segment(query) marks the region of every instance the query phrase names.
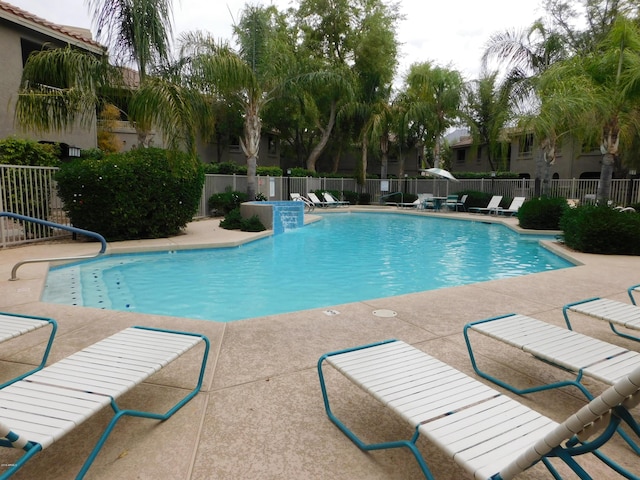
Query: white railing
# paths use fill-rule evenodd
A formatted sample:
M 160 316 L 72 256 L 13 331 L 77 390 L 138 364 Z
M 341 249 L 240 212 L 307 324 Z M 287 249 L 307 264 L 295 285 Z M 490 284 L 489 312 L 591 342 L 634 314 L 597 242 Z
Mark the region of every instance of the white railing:
M 398 192 L 408 194 L 431 193 L 437 196 L 443 196 L 469 190 L 478 191 L 509 197 L 522 196 L 529 198 L 533 197 L 536 183 L 530 179 L 503 180 L 499 179 L 463 179 L 457 182 L 433 178 L 417 178 L 378 180 L 367 180 L 364 186 L 358 186 L 354 178 L 278 177 L 258 176 L 256 191 L 268 200 L 288 200 L 291 193 L 306 194 L 315 190 L 348 191 L 369 194 L 371 204 L 379 204 L 383 195 Z M 9 212 L 40 219 L 63 225 L 71 225 L 57 194 L 54 176 L 58 168 L 0 165 L 0 212 Z M 42 225 L 30 225 L 7 218 L 0 218 L 0 248 L 13 245 L 67 235 L 66 231 L 54 230 Z M 214 193 L 221 193 L 228 190 L 245 192 L 247 187 L 247 180 L 245 175 L 207 175 L 196 217 L 209 217 L 208 200 Z M 578 199 L 583 202 L 594 201 L 599 180 L 558 179 L 550 181 L 549 190 L 551 196 Z M 612 181 L 611 200 L 618 205 L 640 204 L 640 180 L 617 179 Z

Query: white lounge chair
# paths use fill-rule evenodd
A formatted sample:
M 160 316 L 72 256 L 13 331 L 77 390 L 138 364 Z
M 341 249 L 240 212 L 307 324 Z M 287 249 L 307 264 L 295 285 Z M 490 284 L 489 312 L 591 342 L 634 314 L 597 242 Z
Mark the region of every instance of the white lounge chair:
M 335 206 L 344 207 L 349 206 L 349 202 L 345 201 L 338 200 L 329 192 L 323 192 L 323 197 L 327 206 Z
M 477 374 L 519 395 L 527 394 L 561 387 L 576 386 L 590 401 L 594 397 L 582 382 L 582 377 L 588 377 L 611 386 L 640 366 L 640 353 L 587 336 L 568 329 L 547 323 L 524 315 L 509 314 L 466 324 L 463 331 L 472 366 Z M 479 368 L 473 351 L 470 332 L 476 332 L 512 346 L 549 364 L 576 375 L 575 380 L 566 380 L 525 388 L 518 388 L 485 372 Z M 635 452 L 640 454 L 640 448 L 624 431 L 619 432 Z
M 332 422 L 360 448 L 367 451 L 403 447 L 410 448 L 427 480 L 434 478 L 416 444 L 421 435 L 438 447 L 476 479 L 509 479 L 541 461 L 559 479 L 558 473 L 548 459 L 557 456 L 579 475 L 583 473 L 575 458 L 591 452 L 608 466 L 629 478 L 633 475 L 596 450 L 615 433 L 621 419 L 630 424 L 640 433 L 640 428 L 628 411 L 640 402 L 640 368 L 633 371 L 562 423 L 558 423 L 417 349 L 401 341 L 391 340 L 385 342 L 333 352 L 319 358 L 318 371 L 326 413 Z M 411 439 L 372 444 L 365 443 L 332 413 L 323 371 L 325 361 L 346 377 L 398 415 L 415 429 Z M 606 429 L 590 442 L 583 437 L 596 422 L 607 425 Z
M 47 361 L 57 329 L 57 324 L 54 319 L 7 313 L 0 313 L 0 343 L 2 343 L 47 326 L 51 326 L 51 331 L 40 362 L 38 366 L 29 371 L 0 384 L 1 389 L 43 368 Z
M 494 213 L 498 215 L 512 216 L 517 213 L 520 207 L 522 206 L 526 199 L 525 197 L 514 197 L 510 205 L 506 210 L 498 206 L 490 211 L 490 213 Z
M 640 307 L 635 305 L 625 303 L 596 297 L 568 304 L 563 307 L 563 314 L 567 325 L 569 329 L 573 328 L 568 316 L 569 312 L 579 313 L 608 322 L 612 331 L 625 338 L 640 341 L 640 337 L 620 331 L 615 327 L 624 327 L 631 330 L 640 330 Z
M 76 478 L 83 478 L 104 443 L 119 419 L 127 415 L 165 421 L 196 395 L 201 387 L 209 349 L 209 341 L 204 335 L 138 327 L 130 327 L 0 390 L 0 446 L 24 449 L 24 455 L 0 475 L 1 479 L 8 478 L 38 452 L 45 449 L 106 406 L 111 405 L 115 414 L 92 451 Z M 121 410 L 116 401 L 122 395 L 197 345 L 205 344 L 196 387 L 164 414 L 132 410 Z
M 315 207 L 314 203 L 310 200 L 303 196 L 298 193 L 290 193 L 290 197 L 292 201 L 300 201 L 304 203 L 307 208 L 308 212 L 312 212 L 315 208 Z
M 320 200 L 314 192 L 309 192 L 308 195 L 308 199 L 317 207 L 324 207 L 328 206 L 326 202 Z
M 488 213 L 498 208 L 502 200 L 502 196 L 494 195 L 490 200 L 487 207 L 469 207 L 469 211 L 473 213 Z

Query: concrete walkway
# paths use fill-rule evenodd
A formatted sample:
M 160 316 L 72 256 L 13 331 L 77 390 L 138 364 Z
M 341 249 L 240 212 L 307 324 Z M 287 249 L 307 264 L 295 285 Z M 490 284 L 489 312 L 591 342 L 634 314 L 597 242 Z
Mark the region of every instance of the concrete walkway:
M 466 322 L 512 312 L 528 315 L 563 326 L 562 305 L 597 295 L 627 302 L 626 287 L 640 282 L 640 257 L 589 255 L 571 252 L 559 245 L 554 247 L 582 265 L 573 268 L 420 293 L 329 307 L 339 314 L 327 315 L 324 308 L 227 323 L 221 323 L 43 303 L 39 301 L 48 264 L 26 264 L 18 270 L 19 281 L 8 282 L 12 267 L 18 260 L 87 254 L 98 251 L 98 244 L 78 241 L 0 250 L 0 307 L 2 311 L 52 317 L 60 324 L 49 362 L 56 361 L 130 325 L 143 325 L 199 332 L 208 335 L 213 344 L 203 391 L 166 423 L 125 417 L 118 425 L 86 477 L 92 479 L 204 479 L 362 480 L 423 478 L 411 454 L 403 450 L 363 453 L 326 418 L 317 379 L 316 362 L 322 353 L 390 338 L 402 339 L 473 376 L 461 331 Z M 66 480 L 74 477 L 108 421 L 112 412 L 107 408 L 30 461 L 14 479 Z M 337 410 L 355 430 L 371 441 L 411 437 L 411 430 L 329 368 L 327 376 Z M 562 373 L 508 347 L 478 338 L 478 354 L 487 369 L 523 387 L 563 377 Z M 164 411 L 189 385 L 189 373 L 195 372 L 195 357 L 191 353 L 124 397 L 121 403 L 126 407 Z M 171 239 L 110 243 L 110 252 L 144 249 L 175 249 L 219 245 L 236 245 L 261 235 L 219 229 L 218 219 L 190 223 L 184 234 Z M 3 344 L 0 354 L 0 380 L 14 376 L 29 364 L 36 364 L 44 336 L 37 332 Z M 560 422 L 585 403 L 578 391 L 566 389 L 530 395 L 520 401 Z M 466 478 L 465 473 L 437 449 L 421 439 L 418 444 L 438 480 Z M 575 323 L 578 331 L 637 350 L 639 345 L 616 336 L 601 322 L 584 318 Z M 640 459 L 617 437 L 604 450 L 629 469 L 640 475 Z M 619 478 L 590 458 L 585 463 L 595 468 L 595 478 Z M 539 465 L 519 477 L 525 479 L 551 478 Z M 498 219 L 451 212 L 458 218 L 518 223 L 516 219 Z M 15 451 L 1 450 L 0 464 L 15 462 Z M 398 313 L 395 317 L 378 317 L 373 312 L 384 308 Z M 584 381 L 593 392 L 605 387 L 591 381 Z M 301 289 L 301 294 L 314 294 L 312 290 Z

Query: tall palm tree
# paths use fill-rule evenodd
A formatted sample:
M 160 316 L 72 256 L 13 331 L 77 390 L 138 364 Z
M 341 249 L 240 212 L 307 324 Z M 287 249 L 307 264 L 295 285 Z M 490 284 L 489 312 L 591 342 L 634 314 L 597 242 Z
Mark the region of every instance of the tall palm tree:
M 100 59 L 91 54 L 68 48 L 64 49 L 44 50 L 30 56 L 25 65 L 16 110 L 16 119 L 22 126 L 30 128 L 63 130 L 80 119 L 85 122 L 93 116 L 100 103 L 113 92 L 120 96 L 131 87 L 124 82 L 122 71 L 109 65 L 107 55 Z M 144 85 L 151 67 L 166 61 L 170 49 L 172 0 L 88 0 L 87 4 L 92 12 L 99 40 L 104 40 L 112 50 L 114 58 L 128 65 L 133 64 L 138 70 L 140 85 Z M 151 127 L 140 120 L 136 125 L 141 143 L 145 143 L 146 133 Z M 135 95 L 135 88 L 126 97 Z
M 406 114 L 409 122 L 419 126 L 421 130 L 420 139 L 422 148 L 429 147 L 433 150 L 434 167 L 439 168 L 442 139 L 447 130 L 457 122 L 461 113 L 461 106 L 464 83 L 461 75 L 458 71 L 443 67 L 434 66 L 429 62 L 412 65 L 405 81 L 407 94 L 410 105 Z
M 567 38 L 557 30 L 549 27 L 541 20 L 537 20 L 526 30 L 510 30 L 494 34 L 490 38 L 481 61 L 485 67 L 493 60 L 507 69 L 501 90 L 509 93 L 509 100 L 511 104 L 511 111 L 521 118 L 521 125 L 530 125 L 530 119 L 535 116 L 540 105 L 540 101 L 536 87 L 538 78 L 553 65 L 567 56 Z M 548 183 L 543 180 L 549 177 L 549 168 L 555 161 L 556 142 L 557 136 L 555 130 L 545 131 L 538 128 L 536 138 L 539 143 L 541 153 L 536 159 L 535 195 L 540 195 Z M 543 127 L 548 122 L 541 122 L 537 127 Z
M 466 96 L 463 109 L 462 120 L 469 128 L 475 145 L 479 148 L 486 144 L 488 151 L 488 159 L 491 170 L 496 172 L 499 159 L 505 159 L 508 152 L 508 140 L 504 130 L 509 126 L 512 116 L 509 83 L 504 84 L 501 89 L 497 84 L 498 72 L 489 73 L 483 71 L 480 78 L 471 82 L 466 90 Z
M 541 80 L 547 89 L 563 90 L 562 104 L 558 98 L 555 109 L 558 114 L 571 121 L 585 138 L 596 137 L 600 139 L 600 147 L 603 158 L 597 196 L 599 202 L 607 201 L 610 196 L 611 182 L 616 160 L 625 148 L 629 148 L 640 133 L 640 29 L 635 21 L 620 16 L 615 22 L 603 41 L 593 53 L 585 56 L 575 57 L 559 63 L 545 73 Z

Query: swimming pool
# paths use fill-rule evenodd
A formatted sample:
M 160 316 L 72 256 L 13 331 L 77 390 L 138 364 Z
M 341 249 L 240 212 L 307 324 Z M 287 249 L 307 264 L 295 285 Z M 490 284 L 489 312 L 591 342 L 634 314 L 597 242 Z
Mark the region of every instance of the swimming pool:
M 321 221 L 278 235 L 255 241 L 238 247 L 153 253 L 110 255 L 92 260 L 50 269 L 42 299 L 47 302 L 212 320 L 223 322 L 436 289 L 574 266 L 539 245 L 540 236 L 520 235 L 501 225 L 421 216 L 386 213 L 345 213 L 326 214 Z

